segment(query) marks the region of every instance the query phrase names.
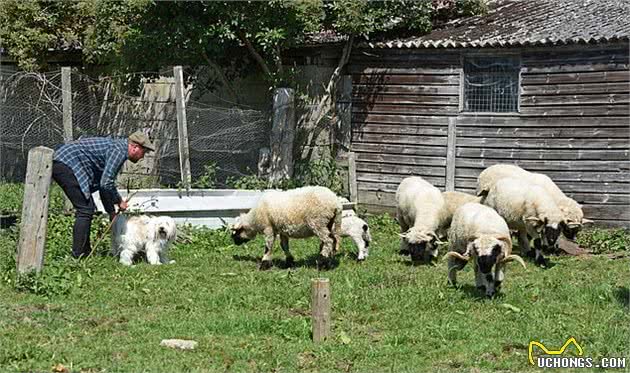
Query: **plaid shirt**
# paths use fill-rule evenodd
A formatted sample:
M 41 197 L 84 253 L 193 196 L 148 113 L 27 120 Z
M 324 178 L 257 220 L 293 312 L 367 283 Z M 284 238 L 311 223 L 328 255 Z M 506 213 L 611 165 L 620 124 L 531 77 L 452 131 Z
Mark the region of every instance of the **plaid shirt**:
M 115 179 L 123 164 L 128 158 L 128 139 L 94 138 L 81 139 L 64 144 L 57 148 L 54 154 L 54 160 L 63 163 L 72 170 L 87 200 L 91 197 L 91 192 L 100 191 L 102 199 L 110 200 L 112 204 L 120 203 L 122 199 L 116 187 Z M 112 206 L 105 206 L 107 208 Z

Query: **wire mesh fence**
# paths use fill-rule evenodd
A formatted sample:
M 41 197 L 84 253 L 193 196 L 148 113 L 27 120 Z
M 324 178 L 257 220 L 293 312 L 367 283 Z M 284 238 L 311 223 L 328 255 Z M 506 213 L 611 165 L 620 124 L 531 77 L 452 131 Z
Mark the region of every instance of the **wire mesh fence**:
M 147 133 L 156 145 L 156 152 L 148 154 L 143 161 L 135 165 L 127 162 L 119 177 L 119 184 L 135 187 L 175 186 L 181 180 L 174 80 L 170 77 L 148 80 L 135 76 L 142 83 L 136 96 L 122 93 L 119 85 L 115 84 L 113 79 L 108 77 L 96 79 L 73 71 L 71 77 L 72 127 L 73 139 L 96 136 L 124 137 L 137 130 Z M 192 180 L 195 186 L 226 187 L 226 178 L 255 173 L 259 149 L 269 145 L 270 114 L 266 112 L 247 108 L 211 106 L 200 102 L 189 101 L 186 106 Z M 0 71 L 0 181 L 23 181 L 26 169 L 26 158 L 30 148 L 41 145 L 54 148 L 64 142 L 63 109 L 61 71 L 46 73 L 4 72 Z M 212 185 L 200 185 L 196 182 L 211 169 L 215 176 Z

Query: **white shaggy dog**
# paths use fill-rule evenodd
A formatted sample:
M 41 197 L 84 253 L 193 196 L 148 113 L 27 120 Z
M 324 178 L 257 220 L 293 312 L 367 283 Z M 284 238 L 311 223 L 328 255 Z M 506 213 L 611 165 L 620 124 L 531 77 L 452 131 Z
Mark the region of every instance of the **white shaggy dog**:
M 145 215 L 135 216 L 118 215 L 112 229 L 112 254 L 120 257 L 119 262 L 124 265 L 132 265 L 134 256 L 141 252 L 145 252 L 148 262 L 153 265 L 168 264 L 169 262 L 167 255 L 170 244 L 176 239 L 177 229 L 173 218 L 165 216 L 149 216 Z

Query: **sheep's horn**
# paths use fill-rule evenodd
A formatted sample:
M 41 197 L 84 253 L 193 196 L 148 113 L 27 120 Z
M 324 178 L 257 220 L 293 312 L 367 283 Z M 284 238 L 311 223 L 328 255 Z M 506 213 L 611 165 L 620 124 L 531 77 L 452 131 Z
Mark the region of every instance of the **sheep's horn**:
M 469 261 L 470 257 L 466 256 L 463 255 L 457 252 L 451 251 L 447 253 L 446 253 L 444 257 L 444 259 L 450 258 L 453 257 L 461 260 L 468 261 Z
M 520 256 L 515 254 L 510 254 L 512 255 L 509 255 L 502 260 L 504 262 L 516 261 L 523 266 L 524 269 L 527 269 L 524 261 Z
M 582 220 L 582 224 L 590 224 L 594 223 L 594 221 L 586 218 L 583 218 Z

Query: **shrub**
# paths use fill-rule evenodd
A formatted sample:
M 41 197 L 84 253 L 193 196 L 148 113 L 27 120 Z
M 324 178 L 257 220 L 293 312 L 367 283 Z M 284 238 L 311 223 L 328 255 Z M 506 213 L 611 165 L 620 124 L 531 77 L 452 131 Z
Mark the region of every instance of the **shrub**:
M 625 228 L 610 229 L 594 228 L 581 231 L 579 233 L 576 240 L 580 246 L 590 249 L 594 254 L 609 253 L 611 252 L 626 251 L 630 249 L 630 233 Z

